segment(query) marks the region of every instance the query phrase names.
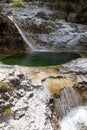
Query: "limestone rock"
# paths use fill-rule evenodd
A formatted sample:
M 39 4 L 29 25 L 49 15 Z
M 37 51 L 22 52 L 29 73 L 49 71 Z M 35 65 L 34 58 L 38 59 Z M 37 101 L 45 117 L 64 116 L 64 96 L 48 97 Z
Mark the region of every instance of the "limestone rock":
M 82 74 L 87 74 L 87 58 L 79 58 L 76 60 L 74 60 L 66 64 L 61 67 L 60 68 L 60 72 L 65 73 L 69 73 Z
M 16 66 L 12 66 L 11 71 L 9 71 L 8 72 L 5 76 L 5 82 L 9 83 L 11 86 L 8 87 L 12 87 L 12 92 L 10 96 L 8 92 L 6 92 L 2 93 L 0 99 L 0 113 L 2 113 L 1 117 L 0 118 L 1 123 L 0 124 L 0 130 L 14 130 L 18 129 L 23 130 L 32 130 L 36 129 L 41 130 L 45 129 L 46 130 L 54 130 L 54 127 L 52 122 L 54 120 L 51 116 L 52 112 L 51 111 L 49 102 L 50 98 L 50 95 L 44 87 L 39 85 L 32 85 L 32 81 L 30 80 L 29 76 L 25 75 L 24 69 L 22 73 L 20 67 Z M 3 72 L 2 75 L 5 73 L 5 70 L 9 70 L 9 66 L 4 66 Z M 55 128 L 59 128 L 59 125 L 57 124 L 57 120 L 55 115 L 56 125 L 54 121 Z M 8 118 L 6 122 L 6 116 L 3 117 L 3 113 L 4 113 L 9 116 L 9 120 Z M 19 75 L 17 72 L 20 72 L 20 77 Z M 51 122 L 51 117 L 52 119 L 53 120 Z M 11 76 L 10 73 L 12 71 Z M 12 75 L 13 74 L 15 75 Z

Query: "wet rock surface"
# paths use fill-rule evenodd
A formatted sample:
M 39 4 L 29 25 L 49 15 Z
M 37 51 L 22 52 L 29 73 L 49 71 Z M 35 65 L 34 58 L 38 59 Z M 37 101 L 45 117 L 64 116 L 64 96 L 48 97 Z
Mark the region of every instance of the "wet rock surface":
M 58 115 L 64 115 L 73 108 L 77 106 L 87 105 L 87 59 L 85 58 L 80 58 L 76 60 L 74 60 L 66 64 L 61 66 L 59 70 L 61 70 L 59 71 L 65 75 L 68 74 L 72 75 L 70 76 L 73 77 L 74 85 L 73 83 L 72 87 L 67 87 L 67 88 L 65 87 L 62 89 L 61 96 L 57 97 L 54 98 L 57 110 L 58 114 L 59 113 Z
M 54 15 L 55 13 L 54 11 L 50 11 L 48 8 L 41 6 L 43 7 L 41 7 L 37 5 L 27 4 L 24 9 L 20 9 L 8 8 L 5 12 L 5 7 L 4 9 L 4 13 L 11 12 L 11 15 L 13 15 L 19 24 L 21 28 L 25 33 L 25 34 L 29 40 L 34 46 L 35 47 L 39 49 L 44 49 L 61 50 L 65 50 L 69 49 L 74 50 L 80 50 L 82 51 L 87 50 L 87 26 L 85 25 L 78 24 L 66 22 L 64 20 L 60 20 L 56 19 L 55 20 L 51 18 L 51 15 Z
M 0 14 L 0 53 L 16 53 L 25 52 L 26 50 L 26 46 L 22 38 L 18 32 L 15 26 L 7 17 L 7 16 Z

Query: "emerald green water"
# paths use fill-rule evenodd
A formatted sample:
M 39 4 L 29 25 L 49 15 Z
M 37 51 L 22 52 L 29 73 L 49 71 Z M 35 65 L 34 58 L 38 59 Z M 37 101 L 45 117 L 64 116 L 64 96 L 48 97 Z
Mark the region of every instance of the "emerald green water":
M 58 65 L 68 62 L 72 60 L 80 57 L 80 55 L 75 53 L 69 52 L 62 52 L 58 53 L 50 52 L 32 52 L 34 53 L 25 54 L 15 55 L 9 56 L 5 58 L 4 58 L 0 61 L 4 64 L 10 65 L 14 65 L 29 66 L 49 66 Z

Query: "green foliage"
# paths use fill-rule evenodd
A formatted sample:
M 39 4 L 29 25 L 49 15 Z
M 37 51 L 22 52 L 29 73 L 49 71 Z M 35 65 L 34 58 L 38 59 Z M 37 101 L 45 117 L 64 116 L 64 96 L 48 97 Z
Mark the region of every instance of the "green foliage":
M 24 0 L 3 0 L 4 2 L 9 3 L 13 3 L 12 6 L 13 7 L 25 7 Z
M 76 16 L 76 21 L 74 22 L 83 23 L 87 23 L 87 0 L 70 0 L 72 1 L 68 0 L 55 0 L 53 1 L 48 3 L 48 7 L 52 10 L 57 10 L 63 12 L 65 12 L 65 13 L 67 16 L 67 18 L 69 14 L 73 12 L 74 13 L 76 13 L 77 17 Z M 66 18 L 66 16 L 63 16 L 63 14 L 61 12 L 60 17 L 61 18 Z M 57 14 L 56 17 L 56 18 L 59 17 Z

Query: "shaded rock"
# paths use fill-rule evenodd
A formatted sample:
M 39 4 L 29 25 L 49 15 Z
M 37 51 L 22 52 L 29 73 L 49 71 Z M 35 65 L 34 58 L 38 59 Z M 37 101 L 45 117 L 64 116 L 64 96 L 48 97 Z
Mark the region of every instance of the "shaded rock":
M 14 87 L 19 88 L 20 82 L 20 81 L 18 77 L 11 76 L 10 78 L 9 76 L 9 81 L 12 85 Z
M 68 17 L 68 20 L 66 21 L 72 22 L 76 22 L 76 20 L 77 14 L 75 13 L 70 13 Z
M 2 94 L 2 98 L 7 101 L 8 100 L 10 99 L 10 94 L 8 92 L 4 92 L 6 93 Z
M 17 30 L 14 24 L 5 16 L 1 14 L 0 15 L 0 53 L 13 53 L 17 52 L 15 53 L 25 52 L 26 50 L 26 46 L 23 40 Z

